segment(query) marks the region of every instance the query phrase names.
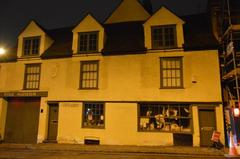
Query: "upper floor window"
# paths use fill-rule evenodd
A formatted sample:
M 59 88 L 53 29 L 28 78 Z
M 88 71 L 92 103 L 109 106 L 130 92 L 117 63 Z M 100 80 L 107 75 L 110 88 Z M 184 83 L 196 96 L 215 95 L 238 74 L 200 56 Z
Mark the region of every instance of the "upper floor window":
M 98 87 L 98 82 L 99 66 L 99 61 L 83 61 L 81 62 L 80 77 L 80 89 L 97 89 Z
M 161 88 L 183 88 L 183 70 L 182 61 L 182 57 L 161 57 L 160 60 L 160 68 L 161 84 Z
M 23 55 L 37 55 L 39 54 L 40 46 L 40 37 L 32 37 L 28 38 L 24 38 L 23 41 Z
M 25 67 L 25 72 L 24 85 L 24 89 L 31 90 L 39 89 L 40 83 L 40 79 L 41 65 L 39 64 L 27 64 Z
M 97 52 L 98 50 L 98 32 L 96 31 L 92 32 L 80 32 L 79 35 L 78 52 Z
M 164 25 L 160 26 L 155 26 L 151 28 L 152 30 L 152 49 L 159 49 L 176 48 L 177 46 L 176 28 L 176 25 Z

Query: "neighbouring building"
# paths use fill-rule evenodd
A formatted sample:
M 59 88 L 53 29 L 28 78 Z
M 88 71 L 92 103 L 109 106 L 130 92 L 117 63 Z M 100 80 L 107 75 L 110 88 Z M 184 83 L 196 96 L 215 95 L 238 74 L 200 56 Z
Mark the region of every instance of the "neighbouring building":
M 104 22 L 100 22 L 90 14 L 81 19 L 78 24 L 73 27 L 49 30 L 42 27 L 35 21 L 31 21 L 22 31 L 19 35 L 17 49 L 1 60 L 0 67 L 0 134 L 3 140 L 8 143 L 37 143 L 48 142 L 88 144 L 92 142 L 109 145 L 173 145 L 210 146 L 212 133 L 215 129 L 221 133 L 220 141 L 224 142 L 224 127 L 220 72 L 217 48 L 218 44 L 212 32 L 210 23 L 207 14 L 203 14 L 179 17 L 164 6 L 153 13 L 149 2 L 141 3 L 137 0 L 123 0 L 119 5 Z

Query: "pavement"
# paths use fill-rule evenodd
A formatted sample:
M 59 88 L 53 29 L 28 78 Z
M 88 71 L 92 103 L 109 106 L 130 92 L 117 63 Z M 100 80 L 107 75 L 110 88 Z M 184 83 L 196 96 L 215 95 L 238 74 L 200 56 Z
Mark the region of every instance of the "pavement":
M 228 153 L 228 149 L 224 148 L 220 150 L 210 147 L 197 147 L 175 146 L 128 146 L 124 145 L 120 146 L 114 145 L 92 145 L 70 144 L 60 144 L 52 143 L 30 144 L 10 144 L 2 143 L 4 144 L 0 144 L 0 149 L 15 149 L 36 150 L 57 151 L 76 151 L 86 153 L 134 153 L 155 154 L 171 154 L 186 155 L 190 155 L 211 156 L 223 156 L 223 155 Z

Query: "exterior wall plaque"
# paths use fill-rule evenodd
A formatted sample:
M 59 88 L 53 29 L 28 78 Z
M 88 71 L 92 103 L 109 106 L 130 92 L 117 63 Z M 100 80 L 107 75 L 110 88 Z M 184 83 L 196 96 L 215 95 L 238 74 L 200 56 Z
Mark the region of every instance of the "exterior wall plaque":
M 46 97 L 48 96 L 48 92 L 47 91 L 35 92 L 24 92 L 14 91 L 16 92 L 12 91 L 14 92 L 0 92 L 0 97 Z

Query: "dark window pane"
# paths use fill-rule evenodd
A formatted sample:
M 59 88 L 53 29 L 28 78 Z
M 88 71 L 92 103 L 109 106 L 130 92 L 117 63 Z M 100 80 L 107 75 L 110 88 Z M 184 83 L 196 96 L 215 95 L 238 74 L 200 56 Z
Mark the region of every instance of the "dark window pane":
M 26 55 L 35 55 L 39 54 L 40 41 L 40 37 L 32 37 L 30 38 L 24 38 L 23 43 L 24 47 L 23 45 L 23 54 Z
M 79 33 L 79 47 L 78 51 L 82 52 L 85 51 L 89 52 L 90 51 L 97 51 L 98 47 L 98 32 L 82 32 L 84 33 Z
M 164 25 L 162 26 L 152 27 L 152 48 L 155 49 L 157 49 L 172 48 L 176 47 L 177 40 L 176 37 L 176 26 L 174 25 Z

